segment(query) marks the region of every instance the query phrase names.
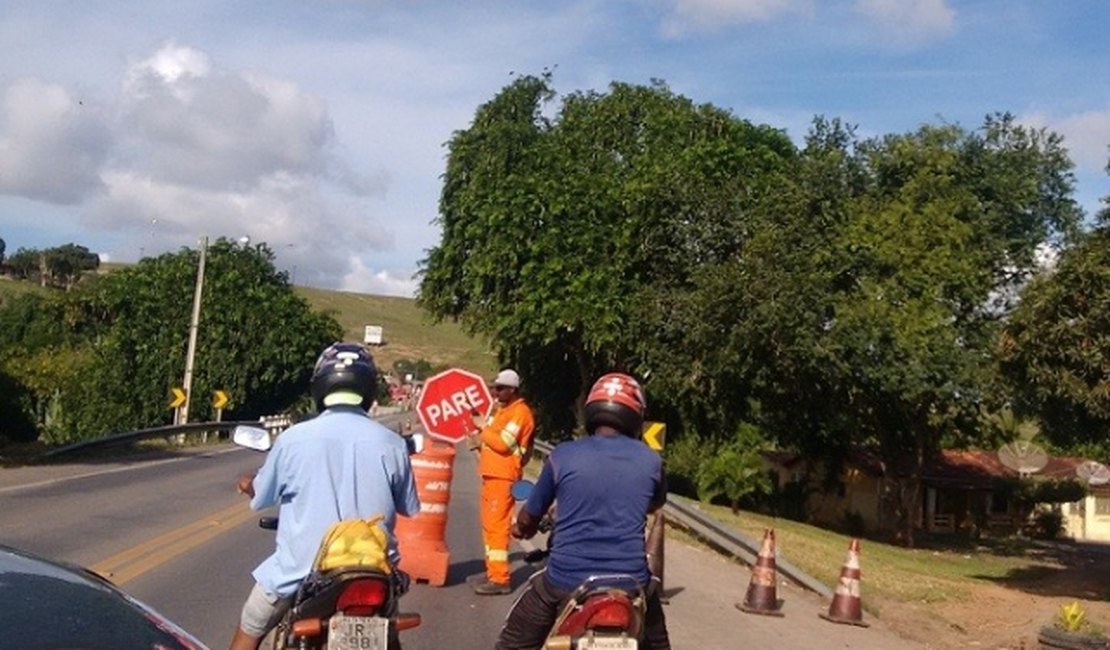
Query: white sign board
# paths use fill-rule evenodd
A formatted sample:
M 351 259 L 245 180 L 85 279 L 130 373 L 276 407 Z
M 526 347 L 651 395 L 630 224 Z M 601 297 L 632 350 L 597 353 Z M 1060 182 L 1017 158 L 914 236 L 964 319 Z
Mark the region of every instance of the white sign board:
M 368 325 L 365 328 L 364 342 L 369 345 L 382 345 L 382 326 Z

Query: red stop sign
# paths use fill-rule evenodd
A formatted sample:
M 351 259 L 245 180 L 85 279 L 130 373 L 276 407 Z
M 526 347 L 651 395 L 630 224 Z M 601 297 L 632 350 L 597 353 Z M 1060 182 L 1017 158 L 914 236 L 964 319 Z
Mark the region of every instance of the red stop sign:
M 493 400 L 485 381 L 478 375 L 462 369 L 452 368 L 427 379 L 417 402 L 418 415 L 427 433 L 432 436 L 453 444 L 462 440 L 474 429 L 473 418 L 474 411 L 487 416 L 493 407 Z

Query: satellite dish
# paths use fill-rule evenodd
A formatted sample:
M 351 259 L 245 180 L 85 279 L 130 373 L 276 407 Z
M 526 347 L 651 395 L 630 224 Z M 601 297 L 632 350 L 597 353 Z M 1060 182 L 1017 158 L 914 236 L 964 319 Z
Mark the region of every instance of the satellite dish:
M 1027 476 L 1035 473 L 1042 469 L 1048 462 L 1048 455 L 1042 448 L 1032 442 L 1019 440 L 1003 445 L 997 452 L 999 460 L 1003 465 L 1018 472 L 1022 476 Z
M 1090 486 L 1105 485 L 1110 483 L 1110 468 L 1103 464 L 1095 461 L 1085 461 L 1077 466 L 1076 471 L 1077 476 L 1086 481 Z

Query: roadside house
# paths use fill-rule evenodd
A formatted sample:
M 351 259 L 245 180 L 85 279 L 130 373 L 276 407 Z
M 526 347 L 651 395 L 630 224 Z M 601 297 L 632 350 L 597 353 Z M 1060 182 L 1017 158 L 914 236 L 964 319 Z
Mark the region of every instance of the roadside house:
M 1029 508 L 1010 497 L 1006 485 L 1019 478 L 1018 472 L 1001 464 L 995 452 L 976 450 L 945 450 L 923 468 L 920 505 L 914 512 L 916 529 L 933 534 L 948 534 L 1002 536 L 1017 533 L 1030 517 Z M 821 525 L 842 527 L 851 522 L 869 532 L 892 532 L 892 501 L 894 482 L 886 477 L 878 455 L 868 450 L 854 450 L 848 455 L 838 479 L 820 484 L 825 470 L 819 463 L 808 463 L 795 454 L 771 452 L 762 455 L 766 466 L 781 489 L 789 483 L 806 482 L 809 492 L 804 509 L 808 520 Z M 1083 501 L 1062 505 L 1064 535 L 1079 540 L 1110 542 L 1110 486 L 1091 487 Z M 1084 459 L 1069 457 L 1050 457 L 1046 466 L 1030 478 L 1035 481 L 1077 479 L 1075 469 Z

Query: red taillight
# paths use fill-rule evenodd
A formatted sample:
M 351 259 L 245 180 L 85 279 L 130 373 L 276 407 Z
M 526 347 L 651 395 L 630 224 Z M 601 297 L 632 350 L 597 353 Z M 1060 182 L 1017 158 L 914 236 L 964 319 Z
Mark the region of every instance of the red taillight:
M 336 609 L 347 614 L 357 616 L 373 615 L 381 605 L 385 602 L 388 591 L 388 583 L 383 580 L 364 579 L 353 581 L 347 585 L 337 599 Z
M 627 604 L 619 601 L 607 603 L 597 609 L 592 614 L 587 624 L 588 629 L 604 628 L 611 629 L 629 629 L 631 621 L 631 611 Z

